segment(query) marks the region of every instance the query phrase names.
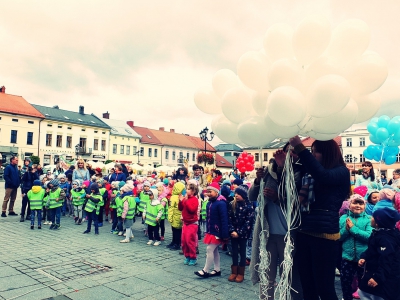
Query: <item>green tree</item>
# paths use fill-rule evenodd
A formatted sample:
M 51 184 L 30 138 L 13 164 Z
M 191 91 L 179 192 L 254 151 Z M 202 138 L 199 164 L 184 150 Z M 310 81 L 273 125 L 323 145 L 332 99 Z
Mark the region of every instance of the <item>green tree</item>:
M 34 155 L 30 156 L 30 158 L 32 162 L 32 164 L 39 164 L 40 162 L 40 158 L 37 156 L 32 156 Z
M 109 162 L 113 162 L 113 160 L 107 160 L 106 159 L 105 164 L 111 163 Z

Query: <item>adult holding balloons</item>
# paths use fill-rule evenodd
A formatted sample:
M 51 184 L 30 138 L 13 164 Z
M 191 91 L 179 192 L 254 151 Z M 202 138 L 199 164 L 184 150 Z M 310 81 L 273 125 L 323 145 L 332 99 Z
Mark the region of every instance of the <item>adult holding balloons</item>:
M 337 257 L 339 235 L 339 216 L 338 212 L 344 199 L 348 197 L 350 189 L 350 175 L 343 160 L 339 146 L 334 140 L 322 141 L 315 140 L 311 148 L 311 152 L 306 149 L 299 137 L 295 136 L 289 140 L 307 172 L 303 178 L 303 184 L 300 194 L 305 195 L 299 198 L 302 212 L 301 217 L 301 223 L 297 237 L 297 250 L 295 259 L 299 264 L 299 269 L 304 299 L 338 300 L 335 290 L 335 257 Z
M 373 166 L 371 162 L 367 161 L 366 161 L 362 163 L 362 173 L 361 175 L 357 175 L 356 178 L 355 187 L 361 186 L 362 185 L 367 187 L 369 192 L 365 195 L 368 196 L 372 190 L 378 190 L 382 189 L 382 184 L 379 178 L 375 178 L 375 175 Z

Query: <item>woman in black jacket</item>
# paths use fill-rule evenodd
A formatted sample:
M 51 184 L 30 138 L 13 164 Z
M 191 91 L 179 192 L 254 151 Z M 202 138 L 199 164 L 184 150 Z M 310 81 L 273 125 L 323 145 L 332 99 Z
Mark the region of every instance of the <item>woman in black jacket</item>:
M 25 211 L 26 213 L 26 218 L 30 220 L 30 214 L 31 214 L 29 201 L 27 195 L 27 194 L 32 188 L 34 180 L 40 179 L 36 172 L 36 169 L 34 169 L 30 166 L 24 174 L 21 181 L 22 200 L 21 215 L 20 222 L 24 222 L 25 218 Z
M 343 201 L 347 199 L 350 189 L 350 174 L 343 160 L 339 146 L 334 140 L 324 141 L 314 141 L 311 148 L 311 152 L 306 149 L 298 136 L 290 138 L 290 143 L 294 148 L 307 172 L 303 178 L 302 188 L 299 194 L 302 212 L 300 229 L 297 236 L 297 248 L 296 257 L 299 267 L 304 299 L 311 300 L 338 300 L 335 290 L 335 263 L 338 249 L 337 244 L 340 237 L 339 230 L 339 210 Z

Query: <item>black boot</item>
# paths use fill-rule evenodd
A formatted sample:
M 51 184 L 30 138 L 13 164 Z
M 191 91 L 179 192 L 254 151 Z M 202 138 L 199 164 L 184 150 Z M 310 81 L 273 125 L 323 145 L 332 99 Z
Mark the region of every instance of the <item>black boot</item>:
M 24 222 L 25 220 L 25 219 L 24 215 L 21 215 L 20 222 Z

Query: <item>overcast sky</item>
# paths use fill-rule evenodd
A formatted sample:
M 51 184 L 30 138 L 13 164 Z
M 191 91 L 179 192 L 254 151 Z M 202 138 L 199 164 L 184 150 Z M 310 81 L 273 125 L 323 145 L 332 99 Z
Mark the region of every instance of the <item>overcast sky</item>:
M 174 128 L 177 132 L 195 135 L 206 126 L 210 127 L 212 116 L 200 112 L 194 104 L 193 95 L 197 88 L 211 84 L 212 77 L 216 71 L 227 68 L 236 72 L 236 64 L 240 56 L 247 51 L 261 49 L 264 34 L 271 25 L 278 22 L 286 22 L 295 27 L 305 16 L 316 13 L 325 15 L 331 20 L 332 28 L 342 21 L 351 18 L 360 18 L 370 26 L 372 35 L 369 49 L 377 52 L 388 61 L 389 77 L 382 89 L 382 95 L 387 104 L 400 99 L 400 25 L 398 21 L 400 10 L 400 0 L 349 0 L 235 1 L 231 0 L 167 1 L 142 1 L 60 0 L 38 1 L 20 0 L 6 1 L 0 0 L 0 85 L 5 85 L 7 93 L 23 96 L 28 102 L 49 106 L 58 105 L 63 109 L 78 111 L 79 105 L 85 105 L 85 113 L 93 113 L 99 116 L 108 109 L 113 119 L 132 120 L 138 125 L 155 129 L 159 127 Z M 390 109 L 393 114 L 400 115 L 400 104 L 397 111 Z

